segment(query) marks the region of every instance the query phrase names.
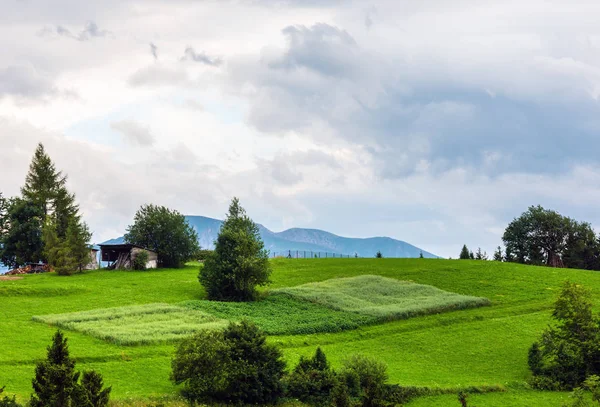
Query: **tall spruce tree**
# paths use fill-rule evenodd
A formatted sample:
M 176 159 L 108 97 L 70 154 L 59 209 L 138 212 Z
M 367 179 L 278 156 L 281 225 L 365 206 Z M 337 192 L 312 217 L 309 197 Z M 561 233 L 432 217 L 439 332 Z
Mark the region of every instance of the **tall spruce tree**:
M 24 199 L 38 205 L 42 211 L 44 219 L 52 211 L 52 204 L 56 196 L 58 190 L 66 185 L 66 176 L 63 176 L 61 172 L 57 170 L 54 164 L 46 152 L 42 143 L 39 143 L 34 154 L 24 185 L 21 190 L 22 195 Z
M 470 253 L 468 248 L 465 243 L 462 248 L 459 257 L 459 259 L 470 259 Z
M 214 251 L 207 257 L 199 275 L 199 281 L 206 289 L 209 299 L 216 300 L 245 301 L 253 300 L 256 295 L 256 286 L 267 285 L 271 271 L 267 252 L 260 237 L 258 226 L 247 216 L 245 211 L 241 206 L 238 198 L 233 198 L 226 218 L 222 225 L 216 241 Z
M 67 340 L 60 331 L 56 331 L 52 341 L 52 345 L 47 348 L 47 359 L 37 364 L 35 370 L 35 376 L 32 382 L 34 393 L 31 398 L 30 403 L 30 407 L 71 407 L 71 397 L 74 391 L 76 391 L 79 373 L 74 371 L 75 363 L 70 357 L 68 347 Z

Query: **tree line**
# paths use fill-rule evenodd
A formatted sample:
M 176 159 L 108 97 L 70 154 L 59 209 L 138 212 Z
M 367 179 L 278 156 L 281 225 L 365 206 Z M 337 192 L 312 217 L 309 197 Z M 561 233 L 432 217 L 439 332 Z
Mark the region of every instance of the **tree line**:
M 530 207 L 525 212 L 511 222 L 506 228 L 502 237 L 505 249 L 499 246 L 493 255 L 493 260 L 541 266 L 575 268 L 593 270 L 600 270 L 600 236 L 596 234 L 590 223 L 578 221 L 569 217 L 564 216 L 553 210 L 548 210 L 539 205 Z M 479 249 L 475 254 L 464 244 L 458 259 L 488 260 L 487 254 Z

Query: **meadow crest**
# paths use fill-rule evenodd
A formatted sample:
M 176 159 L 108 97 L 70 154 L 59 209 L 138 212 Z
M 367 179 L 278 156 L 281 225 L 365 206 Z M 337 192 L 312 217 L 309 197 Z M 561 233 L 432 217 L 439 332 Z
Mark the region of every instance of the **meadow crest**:
M 387 362 L 391 383 L 436 388 L 457 388 L 461 386 L 501 385 L 507 392 L 473 396 L 474 405 L 506 405 L 510 406 L 557 405 L 567 397 L 564 393 L 539 392 L 528 390 L 525 383 L 529 375 L 526 361 L 528 348 L 550 322 L 550 310 L 563 281 L 568 279 L 582 284 L 591 289 L 593 294 L 600 292 L 600 274 L 587 271 L 533 267 L 507 263 L 418 259 L 313 259 L 309 260 L 274 260 L 271 291 L 329 279 L 371 274 L 433 286 L 442 290 L 468 296 L 490 298 L 491 306 L 423 316 L 341 332 L 273 336 L 269 340 L 280 345 L 290 367 L 302 355 L 310 356 L 321 345 L 335 368 L 350 354 L 359 353 L 373 356 Z M 55 327 L 31 320 L 33 316 L 158 303 L 169 305 L 202 300 L 205 295 L 197 281 L 198 266 L 191 265 L 183 269 L 137 272 L 94 271 L 67 277 L 60 277 L 52 274 L 29 276 L 17 281 L 0 281 L 0 287 L 17 292 L 48 293 L 53 295 L 20 295 L 0 296 L 1 344 L 3 350 L 0 354 L 0 385 L 6 385 L 7 394 L 16 393 L 22 401 L 29 397 L 35 361 L 42 359 Z M 174 345 L 161 343 L 141 346 L 120 346 L 69 329 L 67 333 L 71 353 L 81 370 L 95 369 L 102 373 L 106 383 L 112 385 L 114 400 L 154 397 L 175 397 L 176 389 L 168 380 Z M 430 396 L 443 405 L 455 405 L 455 396 Z M 422 399 L 413 401 L 413 405 L 430 405 Z

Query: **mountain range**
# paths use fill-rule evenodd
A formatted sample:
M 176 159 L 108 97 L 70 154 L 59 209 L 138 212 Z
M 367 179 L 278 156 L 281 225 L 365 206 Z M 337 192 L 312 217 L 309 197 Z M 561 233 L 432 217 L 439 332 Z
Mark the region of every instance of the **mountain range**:
M 377 251 L 381 251 L 383 257 L 410 258 L 417 258 L 422 251 L 424 258 L 437 258 L 438 256 L 403 241 L 387 237 L 353 238 L 342 237 L 328 232 L 316 229 L 293 228 L 280 232 L 274 232 L 259 224 L 259 230 L 266 249 L 270 251 L 272 256 L 286 256 L 291 253 L 295 258 L 295 252 L 299 250 L 299 257 L 304 256 L 304 252 L 323 253 L 364 257 L 374 257 Z M 205 249 L 212 249 L 222 223 L 221 220 L 200 216 L 186 216 L 187 221 L 197 231 L 201 247 Z M 103 243 L 101 244 L 117 244 L 123 242 L 123 236 Z

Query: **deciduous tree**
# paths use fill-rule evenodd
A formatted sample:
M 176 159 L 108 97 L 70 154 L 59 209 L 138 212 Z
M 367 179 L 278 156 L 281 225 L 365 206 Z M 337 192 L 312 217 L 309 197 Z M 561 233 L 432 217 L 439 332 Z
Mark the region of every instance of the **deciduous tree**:
M 126 242 L 134 244 L 156 252 L 158 256 L 158 263 L 160 267 L 172 267 L 177 268 L 181 267 L 196 254 L 199 249 L 197 233 L 189 224 L 183 215 L 177 211 L 166 207 L 149 204 L 143 206 L 136 212 L 133 225 L 130 225 L 124 238 Z

